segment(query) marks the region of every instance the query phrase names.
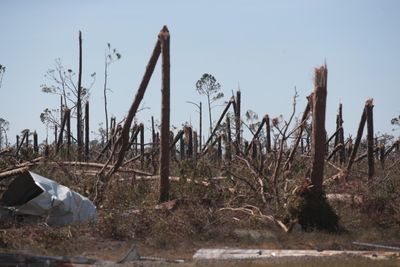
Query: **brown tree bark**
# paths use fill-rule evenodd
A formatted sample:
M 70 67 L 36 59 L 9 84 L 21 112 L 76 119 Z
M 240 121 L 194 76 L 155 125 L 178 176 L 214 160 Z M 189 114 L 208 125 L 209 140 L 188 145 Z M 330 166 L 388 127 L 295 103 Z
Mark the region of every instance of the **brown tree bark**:
M 144 169 L 144 155 L 145 151 L 143 150 L 145 150 L 144 145 L 144 127 L 143 123 L 140 123 L 139 127 L 140 129 L 140 155 L 141 169 Z
M 230 119 L 228 115 L 226 117 L 226 141 L 225 154 L 225 158 L 230 162 L 232 158 L 232 143 L 231 126 Z
M 80 30 L 79 32 L 79 68 L 78 75 L 77 96 L 77 101 L 76 105 L 77 109 L 77 136 L 78 156 L 78 160 L 80 161 L 81 159 L 83 147 L 82 125 L 82 101 L 81 97 L 82 95 L 82 87 L 81 83 L 82 79 L 82 35 Z
M 190 127 L 185 127 L 185 132 L 187 143 L 187 159 L 192 159 L 193 153 L 193 135 L 192 128 Z
M 268 113 L 266 116 L 265 114 L 264 120 L 265 118 L 266 132 L 266 149 L 267 155 L 270 151 L 271 153 L 271 138 L 270 119 Z
M 367 150 L 368 156 L 368 178 L 372 178 L 374 174 L 374 137 L 373 116 L 373 101 L 374 100 L 370 99 L 366 102 L 365 111 L 367 119 L 367 140 L 368 146 Z
M 85 104 L 85 160 L 88 161 L 89 159 L 89 150 L 90 146 L 89 146 L 90 141 L 89 137 L 90 131 L 89 124 L 90 120 L 89 113 L 89 103 L 88 100 Z
M 339 126 L 340 130 L 339 135 L 339 143 L 343 144 L 343 145 L 339 151 L 339 158 L 340 164 L 344 164 L 346 159 L 345 152 L 344 136 L 343 121 L 343 113 L 342 108 L 343 110 L 342 103 L 340 103 L 339 106 L 339 113 L 338 111 L 339 119 Z
M 66 118 L 66 122 L 67 134 L 66 132 L 67 138 L 67 152 L 68 158 L 70 155 L 71 139 L 71 124 L 70 115 L 70 111 L 68 108 L 68 112 L 64 115 Z
M 237 149 L 236 154 L 239 155 L 241 150 L 241 92 L 239 89 L 236 94 L 235 109 L 235 116 L 236 134 L 236 141 Z
M 324 170 L 325 146 L 326 141 L 325 120 L 326 107 L 327 89 L 327 70 L 326 66 L 323 66 L 315 70 L 315 81 L 314 85 L 315 87 L 313 101 L 312 128 L 312 149 L 311 153 L 312 158 L 311 167 L 310 179 L 316 190 L 322 191 L 322 187 Z
M 129 144 L 129 132 L 133 119 L 135 116 L 141 101 L 143 97 L 151 77 L 154 70 L 159 56 L 161 52 L 161 45 L 158 39 L 154 48 L 150 59 L 146 68 L 146 70 L 138 89 L 133 102 L 129 110 L 123 127 L 122 132 L 120 137 L 122 140 L 120 151 L 116 162 L 113 167 L 108 171 L 106 176 L 109 177 L 120 167 L 123 161 L 125 156 L 126 150 Z
M 210 136 L 206 142 L 203 148 L 203 154 L 205 154 L 207 150 L 207 145 L 211 142 L 213 137 L 215 136 L 218 129 L 227 112 L 229 108 L 233 103 L 233 99 L 231 99 L 226 106 L 221 115 Z
M 349 175 L 351 170 L 352 165 L 355 159 L 357 154 L 358 148 L 360 144 L 363 133 L 364 128 L 366 120 L 366 114 L 365 109 L 364 107 L 362 114 L 358 129 L 357 134 L 354 145 L 351 150 L 351 153 L 349 161 L 346 169 L 347 173 L 347 175 Z M 346 179 L 348 178 L 347 176 Z
M 65 109 L 63 113 L 65 115 L 61 116 L 63 117 L 61 124 L 61 126 L 60 130 L 56 147 L 56 153 L 58 152 L 60 148 L 63 143 L 64 135 L 64 131 L 66 124 L 67 114 L 66 116 L 67 111 L 70 111 L 67 109 Z
M 160 148 L 160 194 L 159 201 L 162 202 L 168 201 L 169 197 L 169 165 L 170 161 L 169 142 L 170 120 L 170 35 L 167 27 L 164 26 L 159 35 L 159 42 L 161 43 L 162 59 L 162 86 L 161 91 L 162 95 L 161 110 L 161 125 Z
M 36 131 L 34 131 L 33 136 L 33 149 L 35 154 L 39 153 L 38 140 L 38 136 Z

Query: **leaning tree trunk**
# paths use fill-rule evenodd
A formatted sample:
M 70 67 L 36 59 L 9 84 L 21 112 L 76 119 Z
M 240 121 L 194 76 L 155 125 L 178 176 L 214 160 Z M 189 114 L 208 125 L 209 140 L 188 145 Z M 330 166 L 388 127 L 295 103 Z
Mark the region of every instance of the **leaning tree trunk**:
M 358 148 L 360 144 L 363 133 L 364 128 L 366 120 L 366 114 L 365 109 L 364 107 L 362 114 L 359 125 L 356 138 L 355 140 L 354 147 L 352 147 L 350 155 L 349 161 L 346 168 L 346 175 L 345 179 L 347 180 L 351 170 L 351 168 L 355 159 L 357 154 Z
M 132 122 L 135 116 L 141 101 L 143 99 L 146 89 L 156 65 L 159 56 L 161 52 L 161 47 L 160 42 L 158 39 L 157 41 L 150 59 L 146 68 L 146 70 L 138 89 L 133 102 L 128 112 L 120 137 L 121 141 L 121 145 L 117 160 L 113 168 L 110 169 L 106 175 L 107 178 L 111 176 L 115 172 L 116 172 L 121 165 L 124 159 L 126 151 L 128 147 L 129 143 L 129 133 Z M 117 144 L 116 144 L 113 149 L 116 150 Z M 99 172 L 101 173 L 105 170 L 103 169 Z M 110 161 L 110 160 L 112 156 L 107 160 Z

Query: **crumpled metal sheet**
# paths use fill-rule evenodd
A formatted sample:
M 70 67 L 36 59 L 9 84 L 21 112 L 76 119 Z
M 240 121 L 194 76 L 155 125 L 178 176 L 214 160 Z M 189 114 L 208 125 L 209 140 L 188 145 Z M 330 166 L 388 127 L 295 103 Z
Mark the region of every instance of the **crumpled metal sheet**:
M 60 226 L 83 222 L 92 222 L 96 221 L 97 213 L 95 205 L 87 198 L 72 190 L 65 186 L 61 185 L 54 181 L 29 171 L 29 172 L 19 176 L 14 179 L 5 192 L 1 201 L 2 205 L 13 210 L 16 215 L 31 215 L 43 217 L 47 219 L 47 223 L 52 226 Z M 21 205 L 21 199 L 24 199 L 34 197 Z M 19 205 L 11 205 L 16 202 Z M 32 195 L 34 191 L 39 192 Z

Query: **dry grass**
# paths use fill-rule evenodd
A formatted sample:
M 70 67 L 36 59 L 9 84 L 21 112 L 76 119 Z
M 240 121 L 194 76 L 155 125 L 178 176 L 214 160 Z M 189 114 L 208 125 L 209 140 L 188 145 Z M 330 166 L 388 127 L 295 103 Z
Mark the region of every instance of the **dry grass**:
M 15 221 L 3 224 L 0 233 L 0 251 L 28 251 L 33 253 L 53 255 L 74 255 L 115 260 L 119 259 L 132 243 L 136 243 L 142 254 L 162 257 L 191 259 L 193 252 L 202 247 L 250 247 L 284 249 L 329 249 L 340 250 L 361 248 L 352 246 L 352 241 L 361 241 L 399 245 L 400 235 L 400 214 L 395 205 L 400 199 L 398 189 L 400 178 L 400 167 L 394 166 L 389 170 L 378 170 L 376 181 L 369 181 L 364 178 L 362 166 L 355 165 L 354 175 L 348 184 L 330 184 L 326 192 L 358 194 L 363 197 L 363 203 L 331 202 L 333 208 L 339 216 L 341 224 L 346 230 L 339 234 L 333 234 L 317 231 L 306 233 L 296 229 L 290 234 L 285 233 L 269 221 L 262 221 L 246 214 L 232 211 L 219 211 L 223 207 L 239 207 L 251 204 L 259 207 L 264 214 L 275 214 L 275 206 L 271 204 L 264 204 L 251 188 L 244 182 L 228 175 L 226 179 L 215 180 L 211 178 L 227 174 L 208 162 L 200 162 L 196 168 L 187 163 L 174 166 L 172 174 L 192 180 L 188 182 L 184 179 L 171 184 L 171 198 L 179 200 L 171 209 L 163 208 L 157 210 L 158 190 L 158 181 L 133 181 L 132 177 L 126 174 L 115 175 L 98 207 L 98 222 L 94 225 L 84 225 L 56 228 L 50 228 L 43 223 L 29 226 Z M 395 266 L 395 261 L 380 262 L 356 258 L 326 259 L 307 259 L 273 261 L 247 261 L 235 262 L 235 266 L 321 266 L 381 266 Z M 91 198 L 94 194 L 93 188 L 95 177 L 73 174 L 80 170 L 63 169 L 44 165 L 35 169 L 38 173 L 56 180 Z M 234 231 L 238 229 L 253 230 L 269 234 L 260 238 L 238 236 Z M 254 178 L 245 167 L 235 166 L 232 170 L 242 178 L 254 183 Z M 196 262 L 181 266 L 231 266 L 232 262 Z M 305 173 L 304 164 L 297 161 L 290 176 L 293 180 Z M 327 173 L 334 173 L 328 167 Z

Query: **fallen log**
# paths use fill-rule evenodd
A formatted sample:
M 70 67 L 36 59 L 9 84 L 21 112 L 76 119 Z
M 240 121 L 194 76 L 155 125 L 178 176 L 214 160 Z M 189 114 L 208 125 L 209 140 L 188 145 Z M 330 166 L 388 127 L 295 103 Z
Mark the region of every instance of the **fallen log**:
M 16 165 L 13 169 L 0 172 L 0 179 L 19 174 L 23 173 L 25 171 L 29 170 L 29 168 L 40 164 L 55 165 L 59 166 L 62 165 L 79 167 L 98 168 L 104 168 L 110 169 L 114 167 L 113 165 L 104 166 L 104 164 L 91 162 L 77 162 L 73 161 L 69 162 L 68 161 L 64 162 L 58 162 L 42 161 L 42 156 L 32 161 Z M 152 174 L 144 171 L 133 169 L 120 168 L 117 172 L 126 173 L 134 173 L 139 175 L 148 176 L 152 176 Z
M 25 172 L 30 168 L 28 167 L 20 167 L 22 168 L 18 168 L 11 170 L 3 172 L 0 173 L 0 179 L 2 179 L 12 176 L 24 173 Z

